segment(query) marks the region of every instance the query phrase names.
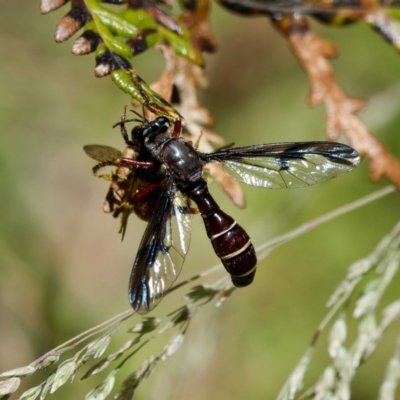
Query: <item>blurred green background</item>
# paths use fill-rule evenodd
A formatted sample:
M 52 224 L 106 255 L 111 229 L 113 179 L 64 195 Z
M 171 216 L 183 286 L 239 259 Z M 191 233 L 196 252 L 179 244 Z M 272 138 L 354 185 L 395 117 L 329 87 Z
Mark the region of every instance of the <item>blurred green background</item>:
M 2 3 L 0 17 L 0 170 L 2 182 L 0 200 L 0 372 L 26 365 L 47 351 L 79 333 L 128 308 L 126 291 L 130 271 L 145 224 L 132 217 L 123 244 L 118 234 L 119 222 L 101 211 L 108 185 L 90 174 L 93 163 L 81 149 L 86 144 L 98 143 L 123 148 L 120 134 L 111 128 L 130 99 L 107 78 L 97 79 L 93 75 L 94 56 L 76 57 L 71 55 L 72 41 L 56 45 L 53 40 L 55 26 L 67 9 L 40 16 L 39 1 L 14 0 Z M 161 364 L 151 379 L 142 384 L 136 395 L 137 399 L 273 399 L 302 355 L 320 321 L 327 311 L 324 305 L 336 284 L 344 278 L 348 266 L 370 252 L 400 217 L 398 193 L 385 198 L 326 224 L 281 247 L 259 265 L 256 280 L 250 288 L 237 291 L 220 309 L 210 305 L 194 319 L 182 348 L 176 356 Z M 206 57 L 210 89 L 200 95 L 203 105 L 211 111 L 217 122 L 214 129 L 229 142 L 243 145 L 279 141 L 323 140 L 325 119 L 324 107 L 311 109 L 305 104 L 310 84 L 283 38 L 263 19 L 246 19 L 227 13 L 214 2 L 212 24 L 219 46 L 218 54 Z M 400 118 L 400 56 L 366 25 L 356 24 L 340 29 L 313 24 L 316 30 L 339 47 L 341 55 L 333 64 L 339 81 L 349 94 L 371 100 L 363 116 L 378 137 L 400 158 L 399 124 Z M 223 209 L 234 216 L 248 231 L 256 245 L 386 185 L 385 179 L 375 185 L 369 181 L 367 163 L 365 159 L 357 170 L 339 179 L 305 189 L 289 191 L 267 191 L 246 187 L 247 209 L 237 210 L 215 184 L 211 190 Z M 362 367 L 352 386 L 352 399 L 375 400 L 399 327 L 392 326 L 370 361 Z M 194 219 L 191 248 L 180 279 L 187 278 L 218 263 L 200 219 Z M 137 73 L 149 83 L 158 77 L 164 66 L 159 52 L 149 51 L 132 61 Z M 81 399 L 98 381 L 68 384 L 53 395 L 58 399 Z M 308 384 L 313 383 L 328 359 L 324 334 L 307 376 Z M 163 344 L 150 345 L 127 367 L 124 377 Z M 157 316 L 177 307 L 178 297 L 170 296 L 152 313 Z M 117 348 L 128 336 L 122 332 L 112 347 Z M 44 379 L 44 375 L 25 380 L 30 386 Z M 387 296 L 394 299 L 398 290 L 393 283 Z

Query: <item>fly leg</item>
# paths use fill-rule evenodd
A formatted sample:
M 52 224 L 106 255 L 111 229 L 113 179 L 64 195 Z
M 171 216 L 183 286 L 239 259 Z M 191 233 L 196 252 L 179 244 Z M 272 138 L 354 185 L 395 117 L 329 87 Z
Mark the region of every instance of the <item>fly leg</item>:
M 121 117 L 120 121 L 112 126 L 114 128 L 118 126 L 120 126 L 120 128 L 121 134 L 126 144 L 130 146 L 134 145 L 134 144 L 129 138 L 127 130 L 125 125 L 126 123 L 136 121 L 134 122 L 139 122 L 143 123 L 143 120 L 140 120 L 136 118 L 130 119 L 127 120 L 126 118 L 127 106 L 124 106 L 124 111 Z
M 118 183 L 124 181 L 130 177 L 130 175 L 121 175 L 113 173 L 114 174 L 98 174 L 99 170 L 107 166 L 123 167 L 146 168 L 153 168 L 157 165 L 151 161 L 141 161 L 135 160 L 128 158 L 121 158 L 119 159 L 99 162 L 98 164 L 93 167 L 93 174 L 97 177 L 102 178 L 109 181 Z
M 174 138 L 178 138 L 181 135 L 182 131 L 182 120 L 179 118 L 175 120 L 173 136 Z
M 141 168 L 154 168 L 156 165 L 156 163 L 152 161 L 141 161 L 135 160 L 128 158 L 121 158 L 119 161 L 118 167 L 119 166 L 123 166 Z
M 94 166 L 92 170 L 95 176 L 107 180 L 114 182 L 121 182 L 126 180 L 129 176 L 114 174 L 102 174 L 100 175 L 96 173 L 101 169 L 107 166 L 125 167 L 148 168 L 152 168 L 156 166 L 155 162 L 149 161 L 140 161 L 127 158 L 123 158 L 114 160 L 107 161 L 103 161 Z

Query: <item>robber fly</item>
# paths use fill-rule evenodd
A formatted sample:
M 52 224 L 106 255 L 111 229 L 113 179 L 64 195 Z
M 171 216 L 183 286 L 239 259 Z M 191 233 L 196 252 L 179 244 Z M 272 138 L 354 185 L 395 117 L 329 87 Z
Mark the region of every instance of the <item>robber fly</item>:
M 196 204 L 216 254 L 230 275 L 234 285 L 238 287 L 248 286 L 254 279 L 257 261 L 255 250 L 247 233 L 234 219 L 221 210 L 209 192 L 203 176 L 203 167 L 212 162 L 220 163 L 227 174 L 244 183 L 255 186 L 272 189 L 304 187 L 342 175 L 350 171 L 360 163 L 360 156 L 354 149 L 346 145 L 332 142 L 298 142 L 263 144 L 241 147 L 223 148 L 210 153 L 199 152 L 190 141 L 182 138 L 180 122 L 171 123 L 167 117 L 159 117 L 152 121 L 143 118 L 139 126 L 134 127 L 129 138 L 125 125 L 127 121 L 124 116 L 119 123 L 122 135 L 128 145 L 139 149 L 138 157 L 134 159 L 125 157 L 117 150 L 96 145 L 85 146 L 86 154 L 100 162 L 94 168 L 95 173 L 105 165 L 129 168 L 132 174 L 126 179 L 140 179 L 142 188 L 128 200 L 131 205 L 157 194 L 157 199 L 139 247 L 130 278 L 129 289 L 129 299 L 132 306 L 137 312 L 145 314 L 154 308 L 173 284 L 179 274 L 189 247 L 191 229 L 192 201 Z

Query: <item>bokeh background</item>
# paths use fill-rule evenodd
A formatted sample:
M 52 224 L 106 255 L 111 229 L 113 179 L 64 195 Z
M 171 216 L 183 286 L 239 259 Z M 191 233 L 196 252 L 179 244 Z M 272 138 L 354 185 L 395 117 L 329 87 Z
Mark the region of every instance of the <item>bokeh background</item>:
M 123 148 L 120 134 L 111 128 L 130 99 L 107 78 L 97 79 L 93 75 L 94 56 L 76 57 L 71 54 L 72 41 L 56 45 L 53 40 L 54 28 L 67 9 L 40 16 L 39 1 L 14 0 L 0 4 L 0 169 L 1 179 L 0 214 L 0 372 L 26 365 L 47 351 L 79 333 L 128 308 L 126 292 L 129 274 L 145 224 L 132 217 L 123 244 L 118 234 L 119 222 L 101 211 L 108 185 L 90 174 L 93 163 L 81 149 L 86 144 L 98 143 Z M 194 319 L 178 354 L 160 365 L 151 379 L 142 384 L 136 395 L 136 399 L 273 399 L 302 355 L 320 321 L 326 313 L 325 303 L 350 264 L 369 253 L 400 217 L 399 197 L 396 193 L 326 224 L 281 247 L 259 265 L 256 280 L 250 288 L 237 291 L 222 307 L 208 306 Z M 219 46 L 217 54 L 206 57 L 210 88 L 200 95 L 201 101 L 213 114 L 216 120 L 215 130 L 228 141 L 243 145 L 279 141 L 324 140 L 324 107 L 310 108 L 305 104 L 310 84 L 283 38 L 263 19 L 248 19 L 229 14 L 214 2 L 212 24 Z M 312 24 L 319 33 L 339 46 L 341 55 L 333 64 L 339 81 L 350 94 L 370 100 L 363 117 L 378 137 L 400 158 L 399 126 L 400 122 L 400 56 L 367 26 L 358 23 L 341 29 Z M 245 226 L 256 246 L 305 222 L 384 186 L 388 182 L 370 183 L 365 159 L 357 170 L 337 180 L 300 190 L 272 191 L 246 187 L 247 209 L 238 211 L 215 184 L 211 190 L 223 208 Z M 392 326 L 370 361 L 362 367 L 352 386 L 354 399 L 375 399 L 399 329 L 398 325 Z M 194 219 L 191 248 L 180 279 L 187 278 L 218 263 L 200 219 Z M 157 51 L 149 51 L 132 61 L 137 71 L 148 83 L 157 78 L 163 69 L 163 59 Z M 93 379 L 64 386 L 53 397 L 59 399 L 81 399 L 98 381 Z M 325 334 L 306 377 L 309 384 L 313 383 L 328 359 Z M 182 292 L 164 300 L 152 315 L 162 315 L 182 304 Z M 125 376 L 162 345 L 162 341 L 151 345 L 127 366 Z M 111 348 L 117 348 L 128 336 L 121 331 Z M 45 379 L 44 375 L 25 379 L 28 386 Z M 399 290 L 393 283 L 386 297 L 394 299 Z M 222 272 L 209 279 L 218 279 Z

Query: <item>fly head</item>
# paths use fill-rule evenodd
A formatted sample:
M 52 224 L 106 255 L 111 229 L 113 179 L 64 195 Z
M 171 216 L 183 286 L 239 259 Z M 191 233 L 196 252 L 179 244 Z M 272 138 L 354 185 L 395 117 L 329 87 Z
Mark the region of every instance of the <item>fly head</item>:
M 165 117 L 159 117 L 154 120 L 144 125 L 141 130 L 140 135 L 144 143 L 154 142 L 159 135 L 165 135 L 168 131 L 171 126 L 171 123 L 169 119 Z

